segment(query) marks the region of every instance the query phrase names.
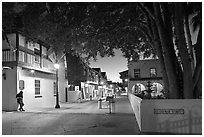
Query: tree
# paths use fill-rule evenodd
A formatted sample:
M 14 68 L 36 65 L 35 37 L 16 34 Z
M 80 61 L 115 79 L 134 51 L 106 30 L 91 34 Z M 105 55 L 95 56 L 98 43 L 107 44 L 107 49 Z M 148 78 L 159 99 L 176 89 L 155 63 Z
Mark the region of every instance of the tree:
M 184 25 L 186 18 L 188 15 L 184 12 L 186 3 L 131 3 L 131 5 L 125 4 L 120 7 L 121 8 L 111 10 L 106 8 L 106 13 L 98 20 L 102 20 L 103 24 L 107 24 L 104 26 L 99 28 L 107 28 L 108 32 L 104 34 L 109 38 L 101 41 L 110 41 L 110 36 L 112 42 L 116 36 L 116 41 L 122 39 L 129 34 L 137 39 L 144 38 L 140 33 L 138 37 L 129 32 L 141 32 L 146 38 L 143 42 L 147 45 L 151 45 L 152 50 L 157 52 L 156 53 L 159 58 L 162 70 L 165 86 L 165 88 L 168 92 L 169 98 L 194 98 L 193 93 L 193 85 L 195 85 L 193 78 L 195 78 L 194 68 L 191 67 L 191 50 L 187 44 L 187 39 L 192 36 L 186 36 L 185 31 L 189 27 Z M 123 48 L 121 44 L 114 47 L 122 47 L 122 50 L 126 52 L 126 56 L 130 58 L 132 56 L 136 55 L 135 57 L 137 60 L 137 53 L 142 46 L 141 42 L 138 42 L 139 46 L 135 44 L 127 44 L 131 40 L 126 39 L 128 40 L 124 41 L 125 45 Z M 111 29 L 111 28 L 106 27 L 109 22 L 116 23 L 112 20 L 116 20 L 119 23 L 116 28 Z M 124 32 L 124 28 L 128 28 L 127 32 L 121 34 L 122 37 L 118 36 L 116 32 Z M 195 11 L 200 13 L 200 10 Z M 135 16 L 130 16 L 135 13 Z M 137 10 L 139 6 L 140 10 Z M 134 11 L 131 7 L 136 10 Z M 121 14 L 116 14 L 119 12 Z M 111 34 L 113 31 L 113 35 Z M 198 64 L 195 65 L 199 66 Z M 200 5 L 200 3 L 197 4 Z
M 201 3 L 192 3 L 192 7 L 190 3 L 180 3 L 168 2 L 162 3 L 158 2 L 150 3 L 117 3 L 35 3 L 23 3 L 19 4 L 24 7 L 14 11 L 17 22 L 17 26 L 21 26 L 22 31 L 29 33 L 38 38 L 50 44 L 55 50 L 61 52 L 65 50 L 69 54 L 71 50 L 76 55 L 80 57 L 84 62 L 91 58 L 96 58 L 98 52 L 102 57 L 107 56 L 114 56 L 113 48 L 121 49 L 128 60 L 132 59 L 137 60 L 139 52 L 145 52 L 146 57 L 153 53 L 154 53 L 158 56 L 162 70 L 163 78 L 166 90 L 169 98 L 197 98 L 199 94 L 192 91 L 197 91 L 200 87 L 202 65 L 201 54 L 201 33 L 201 20 Z M 199 31 L 197 43 L 195 47 L 196 60 L 195 67 L 192 67 L 192 51 L 189 30 L 188 18 L 190 13 L 184 12 L 187 7 L 193 11 L 193 20 L 198 19 L 194 24 L 195 26 L 199 26 Z M 13 20 L 13 13 L 8 15 Z M 13 9 L 16 5 L 14 4 Z
M 178 75 L 182 72 L 183 82 L 183 86 L 184 90 L 183 97 L 186 98 L 193 98 L 193 87 L 192 72 L 190 61 L 190 57 L 188 53 L 188 47 L 186 43 L 186 37 L 184 31 L 184 21 L 185 17 L 184 10 L 184 4 L 186 3 L 149 3 L 147 4 L 142 4 L 143 10 L 148 13 L 148 17 L 151 18 L 156 25 L 151 27 L 156 27 L 159 33 L 159 40 L 161 43 L 163 55 L 164 56 L 165 66 L 166 67 L 168 80 L 169 82 L 170 98 L 178 98 L 178 87 L 179 85 L 177 80 L 175 79 L 180 76 Z M 174 48 L 176 45 L 177 49 L 175 50 Z M 176 67 L 178 66 L 177 63 L 181 67 Z M 179 54 L 175 54 L 176 51 Z M 151 33 L 150 36 L 152 36 Z M 174 69 L 177 68 L 179 69 Z

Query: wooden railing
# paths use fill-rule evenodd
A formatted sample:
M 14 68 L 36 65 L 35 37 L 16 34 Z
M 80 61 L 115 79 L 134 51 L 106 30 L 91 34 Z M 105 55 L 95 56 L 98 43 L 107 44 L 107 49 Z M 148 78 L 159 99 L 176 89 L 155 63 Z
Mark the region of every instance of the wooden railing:
M 8 49 L 6 50 L 2 50 L 2 62 L 7 62 L 16 61 L 16 51 L 14 51 L 14 52 Z

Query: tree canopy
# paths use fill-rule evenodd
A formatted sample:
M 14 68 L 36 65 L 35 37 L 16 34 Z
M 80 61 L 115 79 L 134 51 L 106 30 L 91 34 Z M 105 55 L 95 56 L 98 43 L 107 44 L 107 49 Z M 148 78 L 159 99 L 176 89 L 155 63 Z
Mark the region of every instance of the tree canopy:
M 200 81 L 202 80 L 200 76 L 202 68 L 201 33 L 202 23 L 201 12 L 202 10 L 201 3 L 190 3 L 184 2 L 180 3 L 168 2 L 130 3 L 126 2 L 108 3 L 91 3 L 93 2 L 77 3 L 64 2 L 58 3 L 48 3 L 3 3 L 3 31 L 15 28 L 19 29 L 25 33 L 48 43 L 54 50 L 58 54 L 58 60 L 63 52 L 69 53 L 71 52 L 77 55 L 85 61 L 87 61 L 92 57 L 96 59 L 97 54 L 103 56 L 113 56 L 114 54 L 113 49 L 120 49 L 128 60 L 137 60 L 139 57 L 139 53 L 144 52 L 145 57 L 148 57 L 153 54 L 158 56 L 162 70 L 163 80 L 165 84 L 165 92 L 169 98 L 198 98 L 201 93 L 201 86 Z M 199 32 L 196 45 L 193 47 L 189 30 L 192 27 L 199 30 Z M 192 50 L 195 49 L 195 54 Z M 193 55 L 194 53 L 196 57 L 196 59 Z

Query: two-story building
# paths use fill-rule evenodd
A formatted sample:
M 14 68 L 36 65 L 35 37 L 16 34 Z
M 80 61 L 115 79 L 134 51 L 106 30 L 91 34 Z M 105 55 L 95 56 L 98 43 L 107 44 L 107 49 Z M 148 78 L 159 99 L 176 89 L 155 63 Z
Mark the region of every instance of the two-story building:
M 104 95 L 105 93 L 106 84 L 107 78 L 106 73 L 103 72 L 102 73 L 100 68 L 92 68 L 81 60 L 79 56 L 70 53 L 69 55 L 68 53 L 67 60 L 69 65 L 67 67 L 67 71 L 69 80 L 69 86 L 68 95 L 70 98 L 70 100 L 71 102 L 76 101 L 80 98 L 81 99 L 91 99 L 100 97 Z M 68 101 L 69 103 L 69 98 Z
M 146 59 L 142 60 L 134 61 L 129 61 L 128 64 L 128 75 L 129 79 L 128 88 L 128 92 L 135 93 L 135 94 L 139 93 L 144 90 L 147 90 L 149 85 L 150 85 L 154 93 L 158 93 L 163 90 L 163 83 L 161 71 L 160 65 L 158 59 Z
M 41 107 L 54 107 L 56 102 L 56 70 L 52 61 L 52 57 L 48 57 L 47 51 L 50 47 L 46 44 L 39 40 L 34 39 L 30 37 L 26 36 L 19 32 L 12 32 L 7 35 L 8 40 L 3 40 L 2 43 L 2 110 L 10 111 L 17 110 L 16 95 L 18 92 L 23 91 L 24 101 L 25 107 L 24 105 L 25 110 L 30 110 Z M 65 100 L 65 90 L 67 82 L 65 78 L 65 67 L 63 59 L 60 63 L 60 67 L 58 71 L 59 85 L 58 83 L 59 99 L 63 103 Z
M 99 98 L 105 96 L 107 91 L 107 77 L 106 72 L 101 72 L 101 69 L 99 68 L 92 68 L 87 65 L 86 68 L 87 75 L 87 79 L 85 81 L 81 82 L 81 88 L 83 92 L 84 90 L 83 94 L 84 92 L 86 99 L 91 97 L 92 98 Z
M 101 72 L 101 76 L 102 74 L 100 85 L 101 89 L 101 93 L 100 97 L 104 97 L 107 93 L 107 85 L 108 87 L 107 81 L 107 77 L 106 72 Z

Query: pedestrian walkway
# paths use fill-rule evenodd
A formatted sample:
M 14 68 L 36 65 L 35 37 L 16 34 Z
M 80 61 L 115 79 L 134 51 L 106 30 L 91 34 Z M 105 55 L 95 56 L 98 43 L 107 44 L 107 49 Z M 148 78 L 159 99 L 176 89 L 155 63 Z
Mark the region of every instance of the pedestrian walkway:
M 55 109 L 53 105 L 53 107 L 41 108 L 30 110 L 25 112 L 38 112 L 55 113 L 83 113 L 100 114 L 106 114 L 110 112 L 109 110 L 108 103 L 109 102 L 105 102 L 108 104 L 103 104 L 102 107 L 102 109 L 99 109 L 98 104 L 98 100 L 94 99 L 96 100 L 88 101 L 81 101 L 81 103 L 60 103 L 60 109 Z M 114 102 L 115 109 L 110 111 L 113 114 L 129 114 L 134 115 L 134 113 L 127 97 L 128 96 L 120 96 L 114 99 L 115 103 Z
M 64 134 L 65 135 L 134 135 L 139 134 L 139 129 L 132 109 L 127 96 L 121 96 L 115 99 L 115 112 L 110 114 L 107 106 L 102 109 L 98 109 L 98 101 L 96 100 L 86 102 L 78 103 L 60 103 L 61 109 L 49 108 L 43 108 L 30 111 L 22 112 L 2 112 L 2 135 L 60 135 Z

